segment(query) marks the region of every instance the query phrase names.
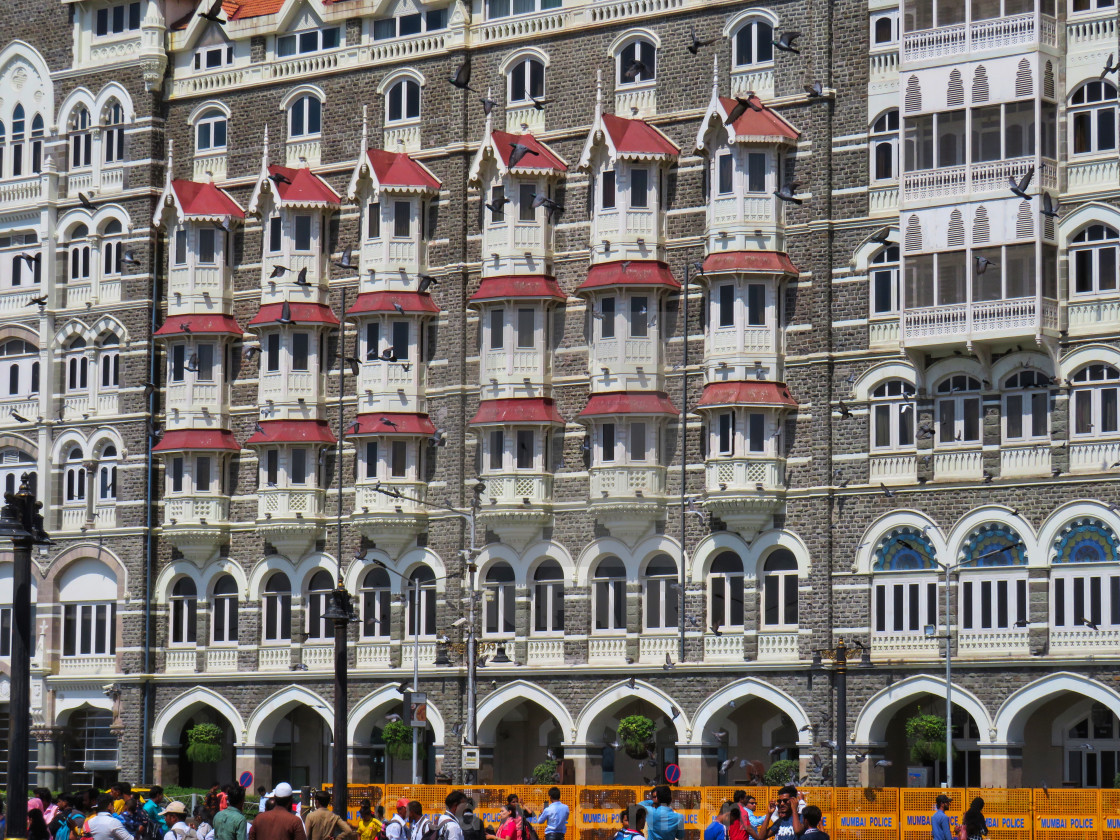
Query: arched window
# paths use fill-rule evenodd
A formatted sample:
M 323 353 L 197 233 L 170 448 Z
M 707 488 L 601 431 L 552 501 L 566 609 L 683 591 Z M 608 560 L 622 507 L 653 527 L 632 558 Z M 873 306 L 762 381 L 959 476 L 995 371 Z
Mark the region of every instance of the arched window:
M 721 628 L 742 628 L 744 624 L 744 568 L 741 558 L 733 551 L 724 551 L 713 560 L 709 573 L 710 606 L 709 611 L 711 627 L 717 630 Z
M 12 150 L 12 177 L 18 177 L 23 175 L 25 170 L 24 149 L 26 126 L 26 119 L 25 110 L 22 104 L 17 104 L 13 110 L 11 146 Z
M 562 634 L 565 628 L 564 621 L 564 586 L 562 569 L 557 561 L 549 559 L 541 563 L 534 572 L 533 610 L 534 616 L 534 631 L 538 633 L 551 633 Z
M 1049 438 L 1049 392 L 1050 378 L 1041 372 L 1033 370 L 1022 370 L 1005 379 L 1004 388 L 1004 439 L 1017 441 Z
M 262 600 L 263 622 L 263 637 L 265 642 L 287 642 L 291 640 L 291 586 L 288 578 L 283 572 L 275 572 L 268 579 L 265 585 Z
M 1060 763 L 1063 786 L 1079 789 L 1110 788 L 1114 786 L 1114 771 L 1120 761 L 1120 721 L 1111 709 L 1099 702 L 1082 701 L 1071 710 L 1079 713 L 1073 721 L 1062 725 L 1061 738 L 1062 755 L 1055 757 Z
M 1101 363 L 1084 366 L 1070 377 L 1073 394 L 1073 436 L 1092 437 L 1117 434 L 1118 429 L 1118 399 L 1120 395 L 1120 370 L 1111 365 Z
M 123 243 L 121 239 L 122 227 L 118 220 L 112 219 L 105 226 L 103 230 L 102 259 L 104 276 L 120 275 L 122 269 Z
M 39 373 L 38 350 L 31 344 L 20 339 L 10 339 L 0 345 L 0 372 L 6 367 L 7 395 L 13 397 L 30 395 L 39 392 Z
M 1007 631 L 1026 626 L 1027 617 L 1027 591 L 1026 554 L 1020 536 L 1008 526 L 1000 523 L 989 523 L 976 528 L 968 537 L 962 547 L 961 572 L 959 582 L 959 621 L 962 632 Z
M 389 89 L 386 96 L 386 124 L 392 124 L 420 119 L 421 110 L 421 87 L 414 79 L 405 78 L 392 85 Z
M 911 528 L 901 528 L 884 537 L 877 549 L 873 569 L 875 576 L 873 592 L 873 620 L 876 633 L 889 637 L 896 634 L 912 636 L 922 634 L 926 625 L 938 625 L 938 587 L 937 568 L 932 559 L 934 554 L 932 547 L 924 533 Z
M 171 644 L 192 645 L 196 644 L 197 610 L 197 590 L 194 582 L 189 578 L 180 578 L 174 585 L 169 599 L 170 613 L 170 640 Z
M 1115 150 L 1117 130 L 1117 88 L 1108 81 L 1094 80 L 1081 85 L 1071 96 L 1068 116 L 1072 131 L 1071 141 L 1073 154 L 1087 154 Z
M 899 114 L 898 109 L 892 109 L 879 116 L 872 125 L 869 139 L 872 156 L 872 181 L 892 181 L 898 178 L 898 148 Z
M 361 584 L 361 599 L 362 639 L 388 639 L 391 634 L 391 582 L 387 570 L 375 566 L 367 572 Z
M 653 558 L 647 565 L 644 578 L 645 629 L 656 630 L 675 628 L 679 626 L 679 606 L 680 588 L 677 564 L 667 555 L 662 554 Z
M 1072 635 L 1120 626 L 1120 575 L 1115 574 L 1115 563 L 1120 546 L 1113 530 L 1098 520 L 1086 518 L 1068 523 L 1055 538 L 1053 564 L 1051 571 L 1051 621 L 1055 628 L 1068 638 Z
M 6 129 L 3 121 L 0 121 L 0 177 L 4 177 L 4 171 L 3 167 L 4 159 L 4 153 L 6 145 L 7 136 L 6 135 Z
M 86 472 L 83 460 L 83 454 L 80 447 L 74 446 L 69 451 L 65 460 L 65 499 L 67 503 L 82 502 L 86 497 Z
M 103 135 L 104 161 L 108 164 L 124 161 L 124 141 L 125 137 L 124 118 L 124 110 L 118 102 L 114 101 L 105 112 L 105 128 Z
M 43 145 L 45 133 L 45 125 L 42 115 L 36 114 L 32 120 L 31 137 L 31 171 L 35 174 L 40 174 L 42 167 L 42 159 Z M 0 156 L 0 164 L 2 164 L 2 156 Z M 0 136 L 0 143 L 2 143 L 2 136 Z
M 115 501 L 117 497 L 117 451 L 115 446 L 109 445 L 103 449 L 98 464 L 98 501 Z
M 101 373 L 100 384 L 102 388 L 115 388 L 119 386 L 119 340 L 115 334 L 109 334 L 101 341 L 100 360 L 100 367 Z
M 436 631 L 436 584 L 434 572 L 426 566 L 420 566 L 410 575 L 407 593 L 406 636 L 412 636 L 417 633 L 421 636 L 434 636 Z M 415 586 L 419 586 L 419 593 L 416 592 Z
M 29 488 L 34 490 L 36 486 L 35 459 L 30 455 L 15 449 L 5 449 L 0 451 L 0 492 L 7 493 L 16 493 L 19 487 L 22 475 L 27 472 Z
M 796 559 L 789 549 L 779 548 L 769 554 L 763 566 L 762 627 L 769 629 L 797 626 L 798 622 L 798 571 Z
M 1070 244 L 1069 253 L 1072 270 L 1071 290 L 1075 294 L 1116 293 L 1117 288 L 1118 261 L 1117 254 L 1120 236 L 1115 228 L 1102 224 L 1092 224 L 1077 234 Z
M 737 68 L 769 63 L 773 62 L 773 28 L 769 22 L 759 19 L 746 21 L 734 34 L 733 52 L 734 50 L 733 64 Z
M 545 97 L 545 66 L 540 60 L 533 58 L 526 58 L 513 65 L 508 74 L 508 95 L 510 104 L 523 104 Z
M 68 279 L 72 281 L 87 280 L 91 277 L 91 249 L 88 241 L 89 231 L 87 225 L 80 224 L 75 226 L 70 235 L 69 258 L 70 273 Z
M 892 379 L 878 385 L 872 392 L 872 449 L 896 449 L 914 446 L 914 406 L 911 401 L 914 394 L 914 387 L 904 380 Z
M 491 566 L 486 575 L 484 585 L 485 607 L 485 631 L 490 634 L 513 634 L 515 630 L 515 615 L 516 593 L 514 572 L 508 563 L 500 562 Z
M 334 622 L 323 617 L 331 602 L 331 593 L 334 588 L 334 582 L 330 573 L 324 570 L 319 570 L 312 577 L 309 585 L 306 603 L 307 638 L 314 640 L 334 639 Z
M 656 46 L 650 41 L 642 37 L 631 41 L 619 52 L 617 60 L 617 86 L 626 86 L 655 81 L 656 77 Z
M 980 442 L 981 430 L 981 399 L 978 392 L 982 389 L 978 380 L 970 376 L 959 374 L 948 377 L 940 382 L 936 388 L 937 418 L 938 432 L 937 441 L 938 445 L 951 445 L 955 443 L 973 444 Z
M 86 342 L 79 336 L 75 336 L 67 348 L 65 357 L 66 373 L 66 390 L 72 392 L 86 391 L 88 387 L 88 360 L 85 354 Z
M 900 301 L 900 273 L 899 269 L 900 253 L 898 245 L 887 245 L 871 261 L 872 312 L 877 315 L 894 314 L 898 312 Z
M 196 153 L 200 154 L 225 149 L 227 145 L 227 119 L 224 113 L 217 109 L 208 109 L 200 116 L 195 125 Z
M 239 607 L 237 583 L 232 575 L 226 574 L 220 577 L 215 584 L 211 610 L 212 642 L 216 644 L 236 643 L 238 639 L 238 611 Z
M 79 106 L 71 117 L 70 134 L 70 164 L 72 169 L 88 168 L 92 163 L 92 134 L 90 130 L 91 122 L 88 110 L 83 106 Z
M 289 107 L 289 139 L 309 136 L 318 136 L 321 132 L 321 101 L 308 93 L 296 99 Z
M 626 599 L 626 570 L 622 562 L 616 557 L 611 556 L 602 559 L 598 564 L 593 575 L 593 628 L 597 631 L 625 631 L 626 627 L 625 603 Z

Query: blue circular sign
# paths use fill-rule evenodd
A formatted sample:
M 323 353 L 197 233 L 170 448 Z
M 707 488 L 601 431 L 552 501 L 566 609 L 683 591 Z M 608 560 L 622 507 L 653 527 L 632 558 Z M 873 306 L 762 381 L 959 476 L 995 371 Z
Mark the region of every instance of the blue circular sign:
M 675 764 L 670 764 L 666 766 L 664 775 L 667 782 L 671 784 L 676 784 L 680 781 L 681 775 L 681 769 L 679 765 Z
M 253 774 L 249 771 L 244 771 L 239 778 L 239 783 L 242 788 L 247 790 L 250 789 L 253 781 Z

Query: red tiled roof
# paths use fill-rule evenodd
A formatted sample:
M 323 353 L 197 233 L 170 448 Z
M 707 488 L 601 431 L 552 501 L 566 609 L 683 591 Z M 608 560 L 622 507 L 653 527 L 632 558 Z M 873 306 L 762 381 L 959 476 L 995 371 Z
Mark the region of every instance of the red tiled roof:
M 245 333 L 232 316 L 224 314 L 188 314 L 178 316 L 172 315 L 168 317 L 155 333 L 156 336 L 164 336 L 194 334 L 222 334 L 240 336 Z
M 282 175 L 291 181 L 291 184 L 279 183 L 273 185 L 282 202 L 298 204 L 318 204 L 341 205 L 341 199 L 327 183 L 306 168 L 295 169 L 273 164 L 268 167 L 269 173 Z
M 622 118 L 611 114 L 603 114 L 602 119 L 604 126 L 609 133 L 615 149 L 620 153 L 677 156 L 681 150 L 659 130 L 642 120 Z
M 377 312 L 392 312 L 397 310 L 394 304 L 399 304 L 405 313 L 422 313 L 437 314 L 440 310 L 429 294 L 409 291 L 380 291 L 359 294 L 354 304 L 346 313 L 347 318 L 357 314 Z
M 261 420 L 259 424 L 264 433 L 258 430 L 246 441 L 246 446 L 274 443 L 316 443 L 333 444 L 337 442 L 327 423 L 319 420 Z
M 678 410 L 674 407 L 666 394 L 661 392 L 610 392 L 591 395 L 587 405 L 580 413 L 580 417 L 607 415 L 636 415 L 640 414 L 653 415 L 679 415 Z
M 441 183 L 427 168 L 404 153 L 397 153 L 379 149 L 368 149 L 367 154 L 371 169 L 381 185 L 417 187 L 439 190 Z
M 480 402 L 479 409 L 469 425 L 506 424 L 547 424 L 564 425 L 565 421 L 558 412 L 553 398 L 516 398 L 485 400 Z
M 239 451 L 241 447 L 229 430 L 191 429 L 167 431 L 157 445 L 152 448 L 152 452 L 196 450 L 223 451 Z
M 513 151 L 512 144 L 518 143 L 524 145 L 538 153 L 537 155 L 527 154 L 519 160 L 516 169 L 550 169 L 566 173 L 568 167 L 553 151 L 530 134 L 523 134 L 517 135 L 497 130 L 493 130 L 492 135 L 493 141 L 500 155 L 504 165 L 508 168 L 510 157 Z
M 229 216 L 243 219 L 245 214 L 241 207 L 226 193 L 211 183 L 202 183 L 184 180 L 172 180 L 171 186 L 184 213 L 189 216 Z
M 331 309 L 324 304 L 304 302 L 291 302 L 289 306 L 291 319 L 294 324 L 321 324 L 338 325 L 339 321 Z M 262 305 L 256 316 L 248 323 L 249 327 L 275 323 L 282 315 L 283 303 L 271 303 Z
M 733 382 L 713 382 L 706 385 L 696 408 L 709 408 L 718 406 L 747 405 L 796 408 L 797 404 L 790 394 L 785 383 L 765 381 L 737 381 Z
M 658 285 L 676 289 L 680 288 L 680 284 L 672 274 L 669 268 L 664 262 L 646 260 L 644 261 L 623 261 L 603 263 L 591 266 L 586 280 L 576 289 L 578 293 L 589 289 L 607 286 L 647 285 Z
M 704 272 L 725 272 L 736 271 L 762 273 L 786 274 L 796 276 L 799 272 L 785 252 L 771 251 L 729 251 L 710 254 L 703 263 Z
M 500 276 L 483 278 L 479 289 L 470 297 L 470 301 L 478 301 L 513 298 L 550 298 L 560 300 L 567 299 L 554 277 L 542 275 L 529 275 L 527 276 Z
M 765 106 L 755 96 L 754 101 L 763 109 L 759 112 L 749 107 L 732 125 L 736 139 L 752 138 L 765 138 L 778 137 L 793 140 L 798 140 L 800 133 L 780 116 Z M 720 102 L 726 114 L 730 114 L 737 104 L 735 99 L 720 96 Z
M 379 434 L 390 435 L 433 435 L 436 431 L 433 423 L 427 414 L 415 413 L 385 413 L 363 414 L 356 417 L 358 428 L 348 432 L 353 436 L 359 436 Z

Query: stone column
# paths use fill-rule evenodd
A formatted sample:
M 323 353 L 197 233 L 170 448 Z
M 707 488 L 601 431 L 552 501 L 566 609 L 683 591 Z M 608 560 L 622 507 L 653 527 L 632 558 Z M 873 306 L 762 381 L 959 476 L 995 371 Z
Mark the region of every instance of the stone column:
M 57 761 L 57 740 L 61 733 L 61 729 L 49 727 L 38 727 L 31 732 L 37 743 L 37 770 L 38 785 L 55 790 L 60 789 L 61 775 L 64 769 Z
M 984 787 L 1017 787 L 1021 785 L 1022 777 L 1022 744 L 1008 744 L 981 745 L 981 782 Z
M 155 782 L 165 787 L 178 785 L 180 769 L 179 762 L 179 745 L 153 745 L 153 765 Z
M 686 744 L 677 746 L 678 756 L 678 763 L 681 769 L 681 776 L 680 785 L 685 786 L 709 786 L 717 784 L 718 770 L 714 762 L 706 759 L 704 753 L 707 749 L 704 745 L 696 745 Z
M 247 769 L 254 775 L 254 786 L 263 785 L 270 790 L 273 784 L 272 773 L 272 746 L 244 745 L 235 745 L 235 767 L 238 774 Z
M 594 745 L 564 745 L 564 759 L 571 759 L 574 778 L 571 783 L 577 785 L 593 785 L 602 783 L 602 772 L 601 749 Z

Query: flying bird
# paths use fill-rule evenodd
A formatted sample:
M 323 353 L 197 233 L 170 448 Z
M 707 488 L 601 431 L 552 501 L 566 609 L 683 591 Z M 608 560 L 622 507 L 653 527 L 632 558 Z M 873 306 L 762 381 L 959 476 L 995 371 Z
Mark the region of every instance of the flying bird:
M 339 261 L 335 263 L 336 266 L 347 269 L 356 267 L 352 260 L 353 249 L 351 247 L 347 247 L 342 253 Z
M 857 753 L 853 758 L 856 763 L 861 763 L 867 759 L 867 754 Z
M 707 39 L 698 39 L 694 27 L 690 31 L 690 43 L 687 48 L 692 55 L 697 55 L 700 48 L 712 45 L 722 39 L 719 36 Z
M 474 89 L 470 87 L 471 73 L 471 68 L 470 61 L 466 60 L 456 70 L 454 75 L 449 78 L 449 82 L 455 87 L 459 89 L 470 90 L 477 93 Z
M 734 763 L 734 759 L 728 759 L 723 761 L 722 761 L 719 767 L 719 772 L 722 774 L 726 773 L 731 767 Z
M 810 98 L 818 98 L 823 96 L 823 84 L 817 80 L 808 85 L 804 85 L 803 88 Z
M 1013 177 L 1008 177 L 1009 186 L 1012 193 L 1021 198 L 1029 200 L 1031 197 L 1026 192 L 1032 180 L 1036 168 L 1032 164 L 1018 181 Z
M 432 285 L 438 285 L 439 283 L 438 279 L 430 275 L 424 274 L 420 274 L 419 277 L 418 291 L 422 293 L 427 292 Z
M 774 756 L 780 753 L 787 748 L 783 745 L 776 745 L 769 750 L 768 753 L 770 756 Z
M 386 721 L 393 722 L 397 722 L 402 720 L 402 715 L 395 713 L 390 713 L 385 716 Z
M 385 417 L 380 417 L 380 422 L 384 425 L 397 429 L 399 428 L 398 423 L 389 419 Z
M 223 0 L 215 0 L 215 2 L 211 5 L 207 11 L 200 12 L 198 16 L 212 22 L 223 25 L 227 22 L 219 16 L 222 10 Z
M 30 298 L 29 305 L 32 304 L 36 305 L 40 307 L 46 307 L 48 300 L 48 296 L 44 295 L 45 296 L 34 297 Z
M 501 214 L 504 207 L 511 200 L 503 196 L 495 196 L 490 203 L 486 203 L 485 206 L 494 214 Z
M 313 285 L 307 280 L 307 267 L 300 268 L 300 270 L 294 283 L 299 286 L 309 286 Z
M 977 275 L 983 275 L 989 267 L 998 268 L 998 265 L 983 255 L 976 255 L 975 259 L 976 261 L 976 271 Z
M 266 429 L 262 426 L 260 422 L 255 423 L 255 429 L 256 433 L 263 435 L 267 435 Z
M 827 739 L 820 741 L 820 745 L 827 748 L 832 751 L 836 751 L 837 747 L 837 741 Z
M 543 111 L 546 105 L 553 101 L 544 97 L 532 97 L 531 95 L 530 99 L 533 106 L 536 111 Z
M 838 409 L 842 418 L 848 418 L 853 416 L 851 411 L 849 407 L 845 404 L 843 400 L 839 400 Z
M 892 761 L 888 759 L 881 759 L 876 761 L 874 766 L 881 767 L 889 767 L 893 765 Z
M 1080 624 L 1094 631 L 1099 631 L 1099 626 L 1095 623 L 1088 619 L 1083 618 L 1080 620 Z M 1088 747 L 1091 749 L 1093 747 Z
M 727 731 L 723 730 L 716 730 L 711 732 L 711 733 L 715 740 L 719 743 L 725 743 L 728 737 Z
M 398 314 L 404 315 L 405 311 L 402 305 L 398 302 L 394 301 L 393 304 L 394 309 L 398 312 Z
M 447 438 L 446 432 L 441 429 L 437 429 L 433 435 L 429 439 L 429 444 L 434 447 L 441 447 L 446 446 Z
M 882 489 L 883 493 L 886 498 L 893 498 L 896 492 L 890 489 L 882 482 L 880 482 L 880 488 Z
M 92 202 L 89 196 L 82 192 L 78 192 L 78 198 L 82 207 L 88 210 L 95 210 L 96 206 Z
M 794 46 L 794 43 L 802 34 L 798 31 L 789 30 L 782 33 L 780 37 L 772 40 L 773 45 L 781 51 L 800 54 L 800 50 Z
M 749 108 L 752 108 L 751 101 L 752 94 L 748 93 L 747 97 L 735 97 L 736 104 L 729 113 L 724 122 L 725 125 L 731 125 L 737 121 Z
M 267 177 L 277 185 L 284 184 L 292 184 L 291 180 L 281 173 L 278 172 L 274 173 L 270 173 Z
M 291 316 L 291 309 L 288 301 L 283 301 L 280 317 L 276 319 L 276 322 L 282 325 L 289 325 L 294 323 Z
M 523 144 L 511 141 L 510 145 L 513 150 L 509 159 L 509 168 L 513 168 L 517 166 L 520 161 L 528 154 L 539 156 L 539 153 L 533 149 Z
M 130 250 L 126 250 L 121 258 L 122 263 L 132 266 L 139 265 L 140 261 L 136 256 L 134 251 Z
M 779 190 L 775 191 L 774 195 L 781 200 L 798 205 L 802 205 L 803 201 L 795 196 L 795 191 L 800 187 L 801 183 L 796 181 L 788 182 L 782 185 Z
M 632 81 L 639 75 L 648 72 L 648 67 L 640 60 L 635 59 L 630 63 L 622 74 L 624 79 Z
M 1120 67 L 1115 62 L 1115 53 L 1110 53 L 1099 78 L 1103 80 L 1108 74 L 1117 72 Z
M 630 676 L 627 682 L 627 687 L 631 690 L 636 690 L 636 677 Z
M 664 670 L 669 670 L 674 669 L 675 665 L 672 660 L 670 654 L 666 651 L 665 657 L 665 661 L 663 667 Z
M 269 280 L 270 279 L 281 277 L 290 270 L 287 267 L 279 265 L 274 265 L 273 269 L 269 276 Z
M 536 193 L 534 196 L 532 206 L 536 208 L 543 206 L 547 211 L 548 218 L 551 219 L 553 212 L 563 213 L 564 207 L 554 200 L 544 194 Z
M 485 116 L 489 116 L 497 102 L 488 96 L 486 97 L 481 97 L 479 100 L 483 107 Z
M 1041 195 L 1041 207 L 1040 211 L 1043 216 L 1050 218 L 1057 218 L 1061 206 L 1058 202 L 1054 201 L 1048 193 L 1043 192 Z

